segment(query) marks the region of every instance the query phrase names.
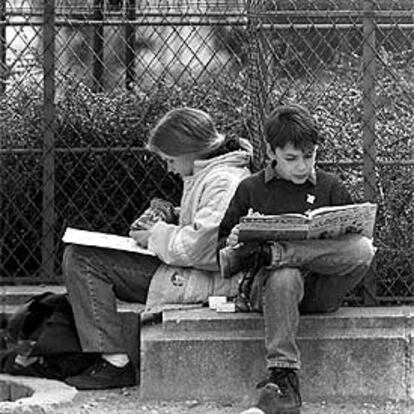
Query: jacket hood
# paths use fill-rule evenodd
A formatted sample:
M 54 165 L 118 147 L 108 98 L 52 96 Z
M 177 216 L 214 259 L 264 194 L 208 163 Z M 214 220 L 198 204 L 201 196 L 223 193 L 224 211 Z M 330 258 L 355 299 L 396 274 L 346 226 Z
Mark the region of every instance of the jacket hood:
M 196 160 L 194 164 L 194 170 L 193 175 L 195 175 L 202 170 L 208 168 L 212 168 L 218 165 L 232 166 L 241 168 L 245 167 L 249 168 L 250 166 L 253 155 L 253 147 L 247 139 L 241 138 L 239 139 L 241 149 L 234 151 L 212 158 L 203 160 Z

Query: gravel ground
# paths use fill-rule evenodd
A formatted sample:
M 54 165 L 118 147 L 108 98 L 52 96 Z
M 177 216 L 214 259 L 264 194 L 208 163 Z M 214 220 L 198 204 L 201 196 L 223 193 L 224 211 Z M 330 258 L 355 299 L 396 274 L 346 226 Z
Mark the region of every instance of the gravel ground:
M 53 409 L 53 413 L 60 414 L 106 414 L 110 413 L 125 414 L 239 414 L 246 407 L 246 403 L 224 403 L 202 402 L 193 400 L 176 403 L 168 402 L 146 402 L 139 400 L 139 388 L 129 388 L 125 389 L 100 391 L 87 391 L 79 392 L 71 404 L 63 407 Z M 323 402 L 310 404 L 304 403 L 301 414 L 414 414 L 414 404 L 391 402 L 363 402 L 345 401 L 343 402 Z

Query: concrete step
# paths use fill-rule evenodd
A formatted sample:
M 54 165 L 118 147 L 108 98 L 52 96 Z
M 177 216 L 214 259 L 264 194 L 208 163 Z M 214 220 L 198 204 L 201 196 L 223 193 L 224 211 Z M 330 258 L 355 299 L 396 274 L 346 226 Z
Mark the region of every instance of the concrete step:
M 195 310 L 164 312 L 162 325 L 146 327 L 142 332 L 141 356 L 142 360 L 141 395 L 143 399 L 175 400 L 192 399 L 222 400 L 226 401 L 255 400 L 255 385 L 266 376 L 263 320 L 261 314 L 220 313 L 204 308 Z M 343 308 L 334 314 L 301 316 L 298 341 L 302 356 L 301 383 L 302 396 L 305 401 L 327 400 L 341 398 L 372 399 L 414 399 L 413 350 L 413 323 L 414 307 L 395 307 L 391 308 Z
M 258 314 L 219 313 L 205 308 L 163 312 L 163 324 L 147 325 L 142 328 L 140 344 L 139 337 L 140 322 L 142 315 L 143 305 L 118 302 L 126 346 L 141 378 L 141 395 L 142 399 L 174 400 L 203 399 L 220 401 L 255 400 L 255 385 L 266 376 L 263 317 Z M 298 342 L 301 350 L 303 367 L 301 371 L 302 394 L 305 401 L 326 400 L 341 398 L 414 400 L 413 349 L 413 325 L 414 306 L 379 308 L 343 308 L 334 314 L 305 316 L 301 317 Z M 0 287 L 0 314 L 9 315 L 27 298 L 45 291 L 64 292 L 66 288 L 45 286 L 33 287 Z M 141 373 L 138 354 L 141 353 Z
M 59 285 L 21 286 L 0 286 L 0 313 L 8 315 L 15 311 L 17 307 L 35 295 L 38 295 L 46 292 L 50 292 L 58 294 L 66 293 L 66 287 Z M 125 302 L 118 300 L 117 305 L 118 311 L 123 312 L 127 312 L 142 313 L 144 309 L 144 305 L 137 303 L 131 303 Z
M 60 293 L 65 293 L 67 289 L 63 286 L 59 285 L 46 285 L 32 286 L 28 285 L 20 286 L 11 286 L 7 285 L 5 286 L 0 286 L 0 306 L 11 305 L 18 305 L 23 303 L 32 296 L 40 294 L 47 292 Z

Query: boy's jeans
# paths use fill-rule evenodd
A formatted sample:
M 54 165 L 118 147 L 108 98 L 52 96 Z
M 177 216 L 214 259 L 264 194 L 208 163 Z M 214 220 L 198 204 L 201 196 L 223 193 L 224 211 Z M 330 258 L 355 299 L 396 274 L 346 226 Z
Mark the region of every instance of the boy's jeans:
M 262 275 L 263 288 L 262 301 L 258 308 L 263 310 L 265 327 L 265 344 L 267 353 L 266 358 L 268 367 L 300 368 L 300 355 L 296 340 L 299 321 L 299 312 L 332 312 L 339 308 L 344 297 L 365 275 L 374 256 L 375 250 L 370 239 L 356 234 L 349 234 L 333 240 L 313 240 L 279 243 L 281 250 L 281 258 L 280 267 L 265 269 Z
M 64 252 L 62 266 L 81 346 L 84 352 L 110 353 L 125 353 L 125 347 L 116 306 L 116 298 L 126 301 L 133 302 L 145 303 L 151 278 L 161 261 L 156 257 L 102 248 L 76 245 L 68 245 Z

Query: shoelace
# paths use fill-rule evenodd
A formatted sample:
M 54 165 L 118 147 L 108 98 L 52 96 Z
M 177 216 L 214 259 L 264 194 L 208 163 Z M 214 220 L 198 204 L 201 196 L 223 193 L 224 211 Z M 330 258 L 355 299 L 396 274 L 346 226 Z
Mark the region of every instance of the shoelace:
M 106 364 L 109 364 L 104 360 L 100 361 L 99 359 L 93 363 L 90 367 L 86 369 L 84 373 L 87 374 L 94 375 L 100 371 L 104 368 Z
M 252 304 L 250 298 L 253 281 L 260 268 L 264 265 L 263 260 L 263 246 L 258 245 L 254 253 L 251 258 L 250 264 L 243 274 L 243 276 L 239 284 L 238 291 L 238 296 L 236 299 L 236 307 L 239 312 L 250 312 L 252 309 Z
M 283 392 L 280 386 L 269 379 L 266 379 L 257 384 L 256 388 L 258 389 L 263 388 L 268 385 L 273 387 L 278 395 L 282 396 L 283 394 Z
M 278 388 L 277 392 L 281 395 L 286 395 L 288 388 L 287 381 L 298 396 L 301 402 L 298 386 L 291 378 L 295 375 L 293 370 L 286 369 L 282 370 L 272 371 L 270 377 L 264 380 L 257 384 L 257 389 L 262 388 L 269 384 L 276 386 Z

